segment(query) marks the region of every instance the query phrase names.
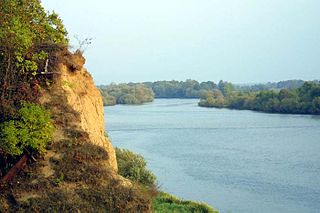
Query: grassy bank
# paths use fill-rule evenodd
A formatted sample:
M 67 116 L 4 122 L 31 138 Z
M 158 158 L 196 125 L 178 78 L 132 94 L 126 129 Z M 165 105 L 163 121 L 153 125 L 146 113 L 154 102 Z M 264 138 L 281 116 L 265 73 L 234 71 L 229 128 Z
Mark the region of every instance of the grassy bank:
M 147 169 L 147 165 L 145 160 L 142 155 L 137 154 L 125 149 L 116 148 L 116 153 L 119 170 L 119 174 L 147 188 L 156 189 L 156 178 L 152 172 Z M 191 201 L 186 201 L 164 192 L 158 191 L 157 196 L 153 199 L 152 206 L 153 212 L 158 213 L 219 213 L 207 204 Z
M 156 198 L 154 199 L 153 204 L 153 211 L 156 213 L 170 213 L 168 212 L 177 213 L 191 213 L 189 212 L 196 213 L 218 213 L 218 212 L 208 205 L 204 203 L 202 203 L 191 201 L 186 201 L 164 192 L 159 192 Z

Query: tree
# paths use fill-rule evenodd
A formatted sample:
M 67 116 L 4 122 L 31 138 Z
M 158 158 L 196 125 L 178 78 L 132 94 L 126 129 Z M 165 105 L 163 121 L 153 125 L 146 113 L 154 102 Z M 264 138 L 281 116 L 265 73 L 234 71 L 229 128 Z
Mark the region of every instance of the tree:
M 221 80 L 218 84 L 218 86 L 220 90 L 224 96 L 228 96 L 234 91 L 234 87 L 231 83 L 227 82 L 225 82 Z
M 150 186 L 155 185 L 156 178 L 152 172 L 147 169 L 147 164 L 143 157 L 141 155 L 137 154 L 125 149 L 116 148 L 116 154 L 119 170 L 119 174 L 126 178 L 139 183 L 143 185 Z
M 104 103 L 105 106 L 109 105 L 122 104 L 141 104 L 149 102 L 152 102 L 154 98 L 154 94 L 152 90 L 148 87 L 142 84 L 138 84 L 130 83 L 128 84 L 112 84 L 105 86 L 100 86 L 101 95 L 102 95 Z
M 24 103 L 22 107 L 18 112 L 18 119 L 5 122 L 0 125 L 0 153 L 12 156 L 21 155 L 27 148 L 29 152 L 32 151 L 36 151 L 41 153 L 45 151 L 45 146 L 49 143 L 52 138 L 54 127 L 50 117 L 50 113 L 41 107 L 35 104 L 30 104 Z
M 295 90 L 283 89 L 281 89 L 279 93 L 279 99 L 280 101 L 287 98 L 292 98 L 297 99 L 297 92 L 296 94 Z
M 320 114 L 320 95 L 319 97 L 315 97 L 313 100 L 312 105 L 312 113 L 316 114 Z
M 66 45 L 68 41 L 66 37 L 67 33 L 63 25 L 61 20 L 56 13 L 46 13 L 39 0 L 0 0 L 0 95 L 1 101 L 0 106 L 0 115 L 4 113 L 3 110 L 4 110 L 2 101 L 13 102 L 13 92 L 18 85 L 19 81 L 29 82 L 32 78 L 34 80 L 36 75 L 39 70 L 40 66 L 47 57 L 47 52 L 40 48 L 41 44 L 62 44 Z

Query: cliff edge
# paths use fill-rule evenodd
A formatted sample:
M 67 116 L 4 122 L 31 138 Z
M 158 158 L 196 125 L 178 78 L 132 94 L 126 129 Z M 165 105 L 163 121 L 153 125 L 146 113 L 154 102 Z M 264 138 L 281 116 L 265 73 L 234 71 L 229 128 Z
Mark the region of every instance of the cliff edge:
M 37 158 L 32 158 L 26 168 L 17 175 L 10 183 L 0 186 L 0 212 L 151 212 L 152 197 L 151 192 L 117 174 L 117 163 L 114 149 L 109 139 L 105 136 L 103 103 L 100 93 L 95 86 L 92 78 L 84 67 L 85 60 L 80 53 L 72 54 L 64 47 L 50 56 L 49 69 L 42 73 L 47 83 L 47 87 L 41 93 L 40 104 L 50 111 L 56 129 L 54 135 L 52 143 L 48 145 L 46 154 Z
M 117 163 L 114 149 L 110 141 L 106 136 L 105 131 L 103 102 L 99 91 L 94 84 L 92 77 L 84 67 L 85 59 L 81 54 L 72 54 L 66 53 L 65 57 L 67 62 L 61 63 L 58 64 L 59 75 L 50 89 L 46 92 L 44 94 L 40 101 L 42 105 L 44 105 L 52 111 L 57 129 L 59 130 L 55 137 L 61 139 L 58 135 L 61 131 L 68 129 L 83 131 L 88 135 L 90 143 L 103 148 L 108 154 L 108 159 L 105 164 L 117 172 Z

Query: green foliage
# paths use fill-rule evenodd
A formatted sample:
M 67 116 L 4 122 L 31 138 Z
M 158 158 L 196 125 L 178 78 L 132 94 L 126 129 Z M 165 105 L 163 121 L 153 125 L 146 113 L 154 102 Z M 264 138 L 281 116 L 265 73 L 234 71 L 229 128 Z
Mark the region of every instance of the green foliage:
M 231 83 L 227 82 L 225 82 L 221 80 L 218 85 L 219 89 L 222 93 L 224 96 L 228 96 L 234 91 L 234 87 Z
M 61 176 L 57 178 L 56 177 L 53 181 L 53 183 L 55 186 L 59 186 L 61 183 L 62 182 L 64 181 L 64 177 L 63 173 L 59 175 Z
M 67 33 L 61 20 L 55 12 L 51 13 L 47 13 L 42 6 L 40 0 L 0 0 L 0 88 L 0 120 L 7 120 L 7 115 L 13 108 L 17 108 L 17 103 L 20 101 L 15 92 L 21 93 L 27 97 L 37 88 L 33 88 L 41 78 L 37 74 L 44 70 L 45 64 L 48 57 L 48 50 L 40 47 L 45 44 L 56 45 L 67 45 L 68 41 L 66 37 Z M 32 103 L 36 97 L 26 100 Z M 21 83 L 25 86 L 22 90 Z
M 81 130 L 71 129 L 64 133 L 66 133 L 67 138 L 51 145 L 51 151 L 55 153 L 62 153 L 58 156 L 53 156 L 49 159 L 52 170 L 55 173 L 49 177 L 45 177 L 39 167 L 42 167 L 43 162 L 39 161 L 30 166 L 25 174 L 20 175 L 15 177 L 15 182 L 20 184 L 8 185 L 1 189 L 0 198 L 0 212 L 11 212 L 112 212 L 151 212 L 151 204 L 155 195 L 154 190 L 134 184 L 126 185 L 122 180 L 115 176 L 114 172 L 105 164 L 108 159 L 108 152 L 102 147 L 90 143 L 87 133 Z M 39 196 L 29 198 L 22 200 L 17 203 L 15 199 L 6 199 L 14 196 L 21 197 L 30 192 Z M 67 186 L 75 186 L 72 190 Z M 67 134 L 72 130 L 72 134 Z M 33 183 L 36 178 L 37 183 Z
M 112 84 L 105 86 L 100 86 L 101 93 L 104 101 L 104 105 L 127 104 L 139 104 L 143 103 L 152 102 L 154 98 L 199 98 L 203 94 L 209 91 L 213 91 L 218 89 L 217 85 L 213 81 L 204 82 L 198 83 L 200 82 L 193 80 L 189 79 L 185 81 L 163 81 L 139 83 L 120 84 L 118 85 Z
M 147 168 L 146 162 L 142 156 L 125 149 L 116 148 L 116 154 L 118 165 L 119 174 L 135 182 L 139 183 L 143 185 L 150 186 L 155 185 L 156 177 Z
M 101 92 L 103 103 L 104 106 L 112 106 L 116 105 L 116 99 L 115 97 L 110 95 L 105 91 L 106 92 Z
M 152 82 L 143 83 L 147 86 L 152 89 L 155 94 L 156 99 L 157 98 L 199 98 L 203 92 L 212 91 L 217 88 L 217 85 L 213 82 L 211 81 L 199 83 L 200 82 L 193 80 L 189 79 L 185 81 L 159 81 L 151 83 Z
M 51 141 L 54 129 L 49 113 L 41 107 L 35 104 L 24 103 L 21 109 L 18 110 L 18 119 L 5 122 L 1 124 L 0 137 L 0 150 L 6 155 L 14 156 L 21 155 L 24 151 L 26 149 L 30 151 L 36 151 L 42 154 L 45 150 L 45 146 Z
M 55 12 L 51 13 L 46 13 L 39 0 L 19 1 L 21 0 L 1 0 L 0 9 L 2 17 L 2 21 L 0 27 L 1 35 L 0 33 L 1 49 L 5 57 L 15 62 L 16 66 L 22 73 L 26 71 L 36 71 L 38 67 L 37 60 L 44 60 L 47 54 L 42 51 L 38 52 L 34 52 L 32 49 L 36 44 L 45 43 L 67 44 L 67 40 L 66 37 L 67 33 L 63 25 L 61 20 Z
M 201 96 L 201 99 L 199 103 L 197 104 L 200 106 L 209 107 L 213 107 L 220 108 L 224 107 L 224 104 L 225 102 L 223 94 L 218 90 L 214 90 L 213 92 L 209 91 L 205 93 Z
M 265 90 L 270 90 L 274 89 L 276 90 L 287 89 L 291 90 L 292 89 L 296 89 L 302 87 L 305 82 L 302 80 L 286 80 L 288 81 L 283 81 L 272 83 L 271 82 L 264 84 L 245 85 L 236 85 L 234 86 L 236 90 L 240 91 L 249 92 L 255 92 Z
M 115 84 L 111 84 L 107 86 L 101 86 L 100 89 L 104 104 L 106 106 L 118 104 L 141 104 L 149 102 L 152 102 L 154 98 L 154 95 L 151 89 L 141 84 L 121 84 L 117 85 Z
M 14 121 L 9 121 L 2 124 L 0 125 L 1 129 L 0 136 L 1 137 L 0 142 L 0 149 L 2 153 L 8 154 L 13 156 L 22 154 L 23 150 L 24 149 L 19 146 L 20 141 L 19 138 L 19 131 L 17 128 L 16 122 Z
M 173 213 L 177 212 L 182 213 L 217 213 L 219 212 L 215 210 L 211 207 L 204 203 L 199 203 L 191 201 L 185 201 L 166 193 L 162 192 L 160 192 L 156 198 L 153 203 L 153 211 L 156 213 Z
M 319 97 L 315 97 L 312 102 L 312 111 L 316 114 L 320 114 L 320 95 Z
M 156 178 L 146 167 L 146 162 L 142 156 L 134 153 L 128 150 L 116 148 L 116 154 L 118 165 L 119 174 L 137 183 L 147 186 L 151 187 L 155 185 Z M 218 213 L 209 206 L 207 204 L 190 201 L 185 201 L 163 192 L 159 192 L 157 196 L 153 201 L 153 212 L 160 213 L 165 213 L 176 212 L 187 213 L 191 212 L 198 213 Z
M 316 82 L 305 82 L 302 87 L 294 89 L 281 89 L 280 91 L 274 90 L 265 90 L 258 92 L 252 92 L 234 91 L 230 93 L 224 97 L 224 103 L 217 101 L 217 95 L 210 93 L 201 97 L 199 104 L 199 106 L 210 107 L 225 107 L 235 109 L 245 109 L 252 110 L 275 113 L 288 113 L 311 114 L 320 114 L 320 84 Z
M 135 96 L 132 94 L 125 94 L 121 96 L 118 99 L 117 103 L 120 104 L 128 104 L 130 105 L 137 104 L 139 103 Z

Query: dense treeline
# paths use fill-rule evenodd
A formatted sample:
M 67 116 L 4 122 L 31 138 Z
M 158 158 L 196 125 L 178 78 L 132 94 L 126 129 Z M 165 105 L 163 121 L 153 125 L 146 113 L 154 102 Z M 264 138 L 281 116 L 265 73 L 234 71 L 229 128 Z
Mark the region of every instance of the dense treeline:
M 141 104 L 153 101 L 154 97 L 153 91 L 149 88 L 142 84 L 111 84 L 107 86 L 101 86 L 99 87 L 102 97 L 104 106 L 111 106 L 117 104 Z
M 166 81 L 146 82 L 142 83 L 144 85 L 152 90 L 155 98 L 200 98 L 204 95 L 209 91 L 213 91 L 220 90 L 224 95 L 229 92 L 234 90 L 243 91 L 258 91 L 275 89 L 278 90 L 286 88 L 291 89 L 298 88 L 302 86 L 304 82 L 303 80 L 291 80 L 278 82 L 274 83 L 258 84 L 247 86 L 249 85 L 234 85 L 230 83 L 223 81 L 219 81 L 217 85 L 214 81 L 200 82 L 194 80 L 189 79 L 185 81 L 176 81 L 174 80 L 170 81 Z M 139 85 L 141 85 L 141 83 L 130 83 L 126 84 L 121 84 L 121 87 Z M 104 88 L 104 91 L 108 90 L 116 85 L 112 84 L 107 86 L 102 86 L 99 88 Z M 108 99 L 112 99 L 109 94 L 104 93 L 104 97 Z
M 276 89 L 276 90 L 287 89 L 296 89 L 302 87 L 305 82 L 306 81 L 300 80 L 288 80 L 286 81 L 274 82 L 270 82 L 263 84 L 245 85 L 235 85 L 236 90 L 243 91 L 258 91 Z M 317 82 L 316 80 L 315 82 Z
M 131 102 L 122 101 L 118 101 L 119 98 L 125 95 L 131 95 L 129 100 L 132 100 L 134 95 L 134 88 L 139 90 L 143 90 L 144 95 L 142 97 L 138 97 L 138 100 L 141 99 L 143 100 L 136 103 L 139 103 L 149 102 L 153 100 L 153 98 L 200 98 L 202 94 L 206 93 L 207 91 L 211 91 L 219 89 L 218 85 L 211 81 L 203 82 L 199 83 L 198 81 L 193 80 L 189 80 L 183 81 L 164 81 L 148 82 L 140 83 L 116 84 L 112 84 L 105 86 L 99 86 L 103 98 L 106 105 L 111 105 L 124 103 L 131 104 Z
M 271 83 L 262 84 L 246 85 L 234 85 L 230 83 L 221 80 L 217 84 L 212 81 L 203 82 L 199 82 L 195 80 L 189 79 L 185 81 L 165 81 L 147 82 L 143 83 L 154 91 L 155 94 L 155 98 L 199 98 L 206 94 L 206 92 L 210 91 L 215 92 L 213 91 L 220 90 L 224 94 L 229 92 L 233 90 L 244 91 L 258 91 L 276 89 L 274 90 L 287 89 L 294 89 L 299 88 L 303 85 L 305 81 L 301 80 L 290 80 Z
M 143 84 L 152 89 L 155 95 L 155 98 L 200 98 L 202 94 L 206 92 L 207 91 L 213 90 L 218 88 L 218 87 L 215 83 L 211 81 L 203 82 L 199 83 L 198 81 L 187 79 L 189 80 L 183 81 L 162 81 L 150 82 L 146 82 Z
M 283 113 L 306 114 L 320 114 L 320 84 L 315 81 L 313 82 L 305 82 L 302 87 L 294 89 L 268 90 L 256 92 L 244 91 L 232 91 L 226 94 L 218 90 L 212 92 L 208 92 L 201 97 L 199 104 L 199 106 L 210 107 L 216 107 L 220 108 L 224 107 L 234 109 L 243 109 L 252 110 L 275 113 Z
M 235 85 L 221 80 L 217 84 L 211 81 L 201 82 L 189 79 L 185 81 L 162 81 L 138 83 L 120 84 L 112 84 L 105 86 L 100 86 L 101 93 L 104 101 L 104 105 L 127 104 L 140 104 L 153 101 L 154 98 L 200 98 L 199 106 L 238 109 L 244 109 L 268 112 L 289 113 L 318 114 L 318 96 L 316 91 L 319 86 L 319 81 L 306 82 L 301 80 L 294 80 L 282 81 L 274 83 L 258 84 L 249 86 Z

